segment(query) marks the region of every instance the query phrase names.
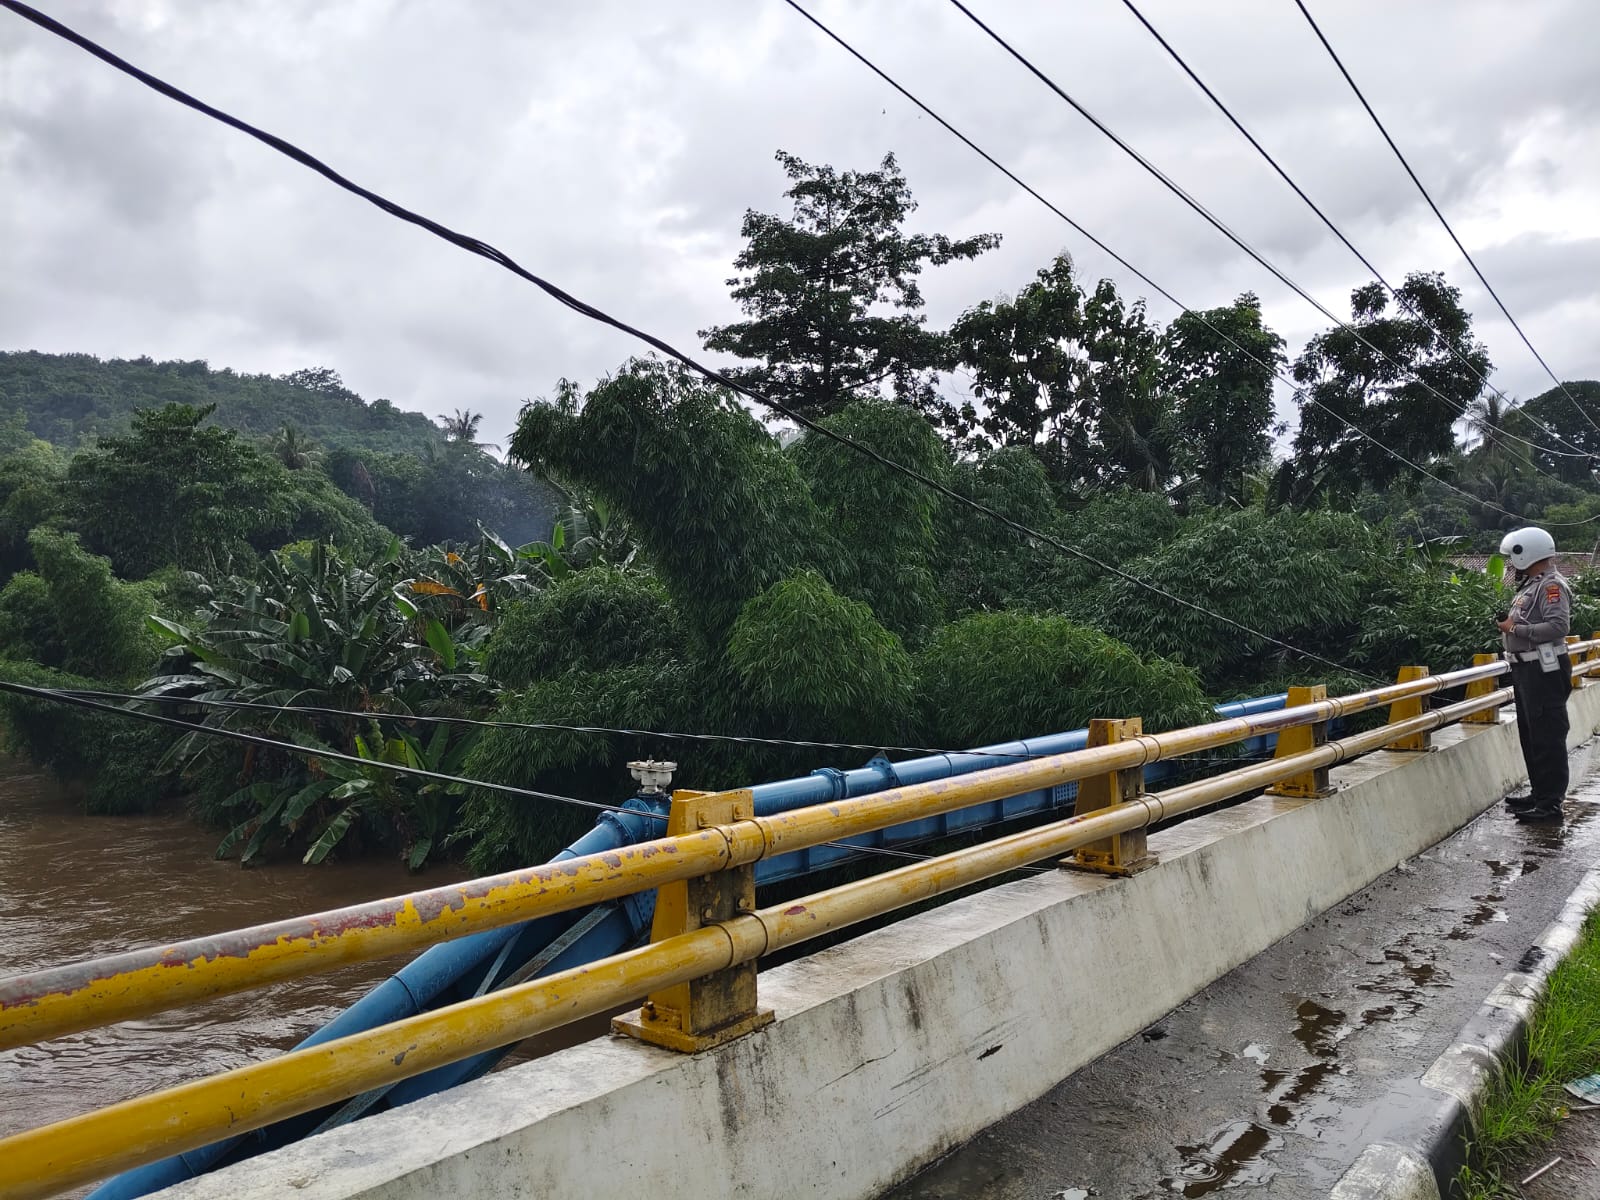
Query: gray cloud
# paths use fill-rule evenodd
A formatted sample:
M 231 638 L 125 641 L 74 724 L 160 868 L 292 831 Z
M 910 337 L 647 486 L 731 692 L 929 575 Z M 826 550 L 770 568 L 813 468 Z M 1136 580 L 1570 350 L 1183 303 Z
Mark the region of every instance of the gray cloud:
M 496 245 L 590 301 L 693 349 L 697 330 L 737 315 L 725 291 L 745 209 L 781 210 L 776 147 L 844 167 L 869 167 L 893 149 L 919 198 L 918 228 L 1004 234 L 1001 250 L 927 277 L 930 319 L 946 322 L 969 304 L 1018 287 L 1060 249 L 1139 296 L 1146 290 L 779 4 L 714 0 L 688 7 L 613 0 L 578 5 L 222 2 L 202 6 L 78 0 L 54 11 L 141 65 L 306 146 L 358 180 Z M 569 312 L 495 268 L 395 223 L 258 146 L 156 96 L 11 16 L 0 20 L 0 321 L 8 346 L 199 359 L 250 371 L 333 365 L 356 390 L 432 414 L 466 404 L 486 412 L 490 440 L 504 441 L 521 403 L 565 376 L 591 380 L 640 347 Z M 1580 0 L 1508 8 L 1490 0 L 1355 1 L 1315 6 L 1329 36 L 1546 356 L 1569 378 L 1600 376 L 1592 327 L 1600 296 L 1591 226 L 1600 180 L 1592 130 L 1600 89 L 1588 57 L 1600 33 L 1600 10 Z M 814 0 L 819 14 L 1042 191 L 1190 304 L 1209 307 L 1255 289 L 1292 348 L 1326 323 L 1167 195 L 948 6 L 933 0 L 892 0 L 869 6 Z M 1474 307 L 1508 391 L 1541 391 L 1541 372 L 1482 294 L 1293 8 L 1279 0 L 1237 0 L 1225 6 L 1145 0 L 1148 15 L 1392 280 L 1413 269 L 1444 269 Z M 978 10 L 1092 108 L 1327 304 L 1341 312 L 1362 271 L 1226 126 L 1119 4 L 1044 5 L 988 0 Z

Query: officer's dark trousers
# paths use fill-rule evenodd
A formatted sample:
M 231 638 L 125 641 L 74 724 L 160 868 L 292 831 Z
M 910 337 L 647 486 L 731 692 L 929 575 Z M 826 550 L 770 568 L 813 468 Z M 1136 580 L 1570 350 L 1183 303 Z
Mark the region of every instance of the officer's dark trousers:
M 1571 691 L 1569 657 L 1562 653 L 1557 670 L 1545 672 L 1538 661 L 1511 663 L 1518 732 L 1530 782 L 1530 805 L 1542 811 L 1559 809 L 1568 787 L 1568 764 L 1566 746 L 1569 723 L 1567 705 Z

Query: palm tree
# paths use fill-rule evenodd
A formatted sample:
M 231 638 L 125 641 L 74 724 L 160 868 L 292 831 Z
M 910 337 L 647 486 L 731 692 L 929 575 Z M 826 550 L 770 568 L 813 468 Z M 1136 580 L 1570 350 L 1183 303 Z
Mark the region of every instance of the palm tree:
M 317 459 L 319 452 L 311 439 L 286 422 L 273 439 L 271 448 L 274 455 L 288 470 L 295 471 L 311 466 Z
M 1482 449 L 1486 454 L 1493 455 L 1510 450 L 1506 433 L 1518 406 L 1515 402 L 1497 392 L 1483 392 L 1469 405 L 1464 415 L 1469 448 Z
M 499 450 L 499 446 L 491 443 L 482 443 L 477 440 L 478 429 L 484 415 L 468 410 L 456 409 L 453 415 L 439 414 L 447 440 L 480 449 L 490 449 Z

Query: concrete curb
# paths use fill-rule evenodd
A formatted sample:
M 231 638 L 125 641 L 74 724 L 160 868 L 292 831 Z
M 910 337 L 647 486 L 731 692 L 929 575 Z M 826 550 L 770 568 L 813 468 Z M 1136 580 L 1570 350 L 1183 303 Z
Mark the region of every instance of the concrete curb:
M 1330 1193 L 1329 1200 L 1440 1200 L 1453 1195 L 1453 1181 L 1464 1161 L 1464 1141 L 1471 1109 L 1500 1065 L 1522 1055 L 1530 1019 L 1555 967 L 1570 953 L 1591 910 L 1600 905 L 1600 866 L 1599 862 L 1587 871 L 1559 914 L 1488 997 L 1451 1046 L 1435 1060 L 1420 1080 L 1400 1088 L 1411 1116 L 1384 1142 L 1371 1144 Z

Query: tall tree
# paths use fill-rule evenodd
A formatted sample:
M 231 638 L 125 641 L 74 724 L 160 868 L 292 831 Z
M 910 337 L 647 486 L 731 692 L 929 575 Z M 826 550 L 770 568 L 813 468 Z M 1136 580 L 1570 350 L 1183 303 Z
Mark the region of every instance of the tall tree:
M 1491 365 L 1486 349 L 1473 338 L 1470 315 L 1461 307 L 1459 290 L 1448 285 L 1440 273 L 1409 274 L 1399 290 L 1403 311 L 1390 312 L 1390 298 L 1380 284 L 1368 284 L 1352 292 L 1352 326 L 1334 328 L 1312 339 L 1293 366 L 1301 419 L 1294 445 L 1295 455 L 1281 482 L 1289 497 L 1303 501 L 1319 493 L 1349 499 L 1363 484 L 1380 488 L 1397 482 L 1413 487 L 1418 480 L 1390 450 L 1421 466 L 1455 448 L 1453 427 L 1476 398 Z
M 447 441 L 477 448 L 499 449 L 494 444 L 481 443 L 477 440 L 479 428 L 483 419 L 483 414 L 474 412 L 469 409 L 455 409 L 452 414 L 439 414 Z
M 1562 387 L 1550 389 L 1515 409 L 1506 418 L 1507 427 L 1521 437 L 1561 450 L 1581 450 L 1595 457 L 1582 458 L 1538 452 L 1533 456 L 1541 467 L 1574 484 L 1592 484 L 1594 471 L 1600 466 L 1600 403 L 1600 381 L 1567 381 Z
M 1168 328 L 1163 344 L 1166 386 L 1173 394 L 1178 437 L 1179 472 L 1195 481 L 1200 497 L 1207 502 L 1242 501 L 1250 487 L 1250 476 L 1269 455 L 1274 422 L 1273 375 L 1285 365 L 1284 340 L 1264 324 L 1258 297 L 1246 292 L 1230 306 L 1179 315 Z
M 213 408 L 172 405 L 134 412 L 128 436 L 103 438 L 95 449 L 78 453 L 69 464 L 67 483 L 77 521 L 90 550 L 109 555 L 121 576 L 137 579 L 168 563 L 196 569 L 214 551 L 219 559 L 239 550 L 249 536 L 264 527 L 287 526 L 288 498 L 275 490 L 268 460 L 233 433 L 204 424 Z
M 1145 316 L 1143 301 L 1126 304 L 1109 280 L 1101 280 L 1091 295 L 1077 281 L 1070 256 L 1061 254 L 1012 299 L 982 303 L 964 313 L 951 330 L 958 361 L 969 370 L 975 401 L 960 410 L 956 431 L 968 448 L 1026 445 L 1036 449 L 1056 480 L 1077 487 L 1119 485 L 1160 492 L 1171 479 L 1174 446 L 1169 398 L 1159 386 L 1158 332 Z
M 907 234 L 903 227 L 916 205 L 892 153 L 874 171 L 856 172 L 809 164 L 781 150 L 776 156 L 792 183 L 784 195 L 794 203 L 790 218 L 747 211 L 741 231 L 747 245 L 734 262 L 741 274 L 727 281 L 747 320 L 702 331 L 705 347 L 757 364 L 729 372 L 735 378 L 812 418 L 835 413 L 853 400 L 889 393 L 898 401 L 925 411 L 936 406 L 933 376 L 949 362 L 948 336 L 926 327 L 918 278 L 926 266 L 973 258 L 999 244 L 999 235 L 983 234 L 961 239 L 932 234 Z

